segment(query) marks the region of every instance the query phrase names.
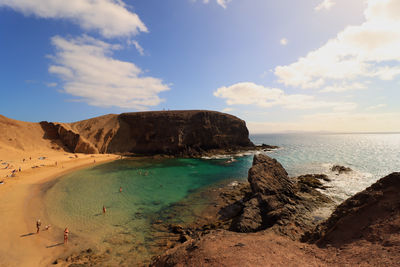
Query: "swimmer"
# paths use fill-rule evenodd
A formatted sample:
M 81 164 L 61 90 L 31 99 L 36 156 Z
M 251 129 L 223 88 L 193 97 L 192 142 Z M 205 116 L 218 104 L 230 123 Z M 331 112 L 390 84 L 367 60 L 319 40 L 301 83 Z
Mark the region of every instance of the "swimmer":
M 68 228 L 65 228 L 64 233 L 64 244 L 67 244 L 68 242 L 68 238 L 69 232 Z

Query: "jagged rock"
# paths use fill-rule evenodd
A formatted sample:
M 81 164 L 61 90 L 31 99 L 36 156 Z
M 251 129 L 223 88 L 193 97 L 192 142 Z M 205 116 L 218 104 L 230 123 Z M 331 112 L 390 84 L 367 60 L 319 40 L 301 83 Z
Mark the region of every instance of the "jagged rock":
M 264 226 L 261 207 L 260 207 L 258 199 L 255 197 L 245 203 L 243 210 L 241 215 L 234 220 L 230 229 L 239 232 L 254 232 L 262 229 Z
M 316 176 L 317 175 L 312 175 L 306 174 L 308 175 L 303 175 L 298 177 L 298 183 L 303 184 L 309 187 L 322 189 L 326 189 L 325 188 L 322 183 Z
M 289 195 L 293 196 L 293 184 L 290 180 L 286 171 L 278 161 L 267 156 L 262 154 L 258 155 L 255 155 L 253 159 L 253 164 L 248 173 L 248 180 L 250 184 L 253 194 L 259 193 L 263 195 L 275 195 L 282 194 Z
M 332 172 L 338 172 L 338 174 L 347 173 L 352 171 L 352 169 L 351 168 L 339 165 L 334 165 L 331 169 Z
M 382 178 L 372 185 L 363 191 L 358 193 L 338 206 L 329 218 L 318 226 L 312 231 L 306 233 L 303 238 L 303 241 L 316 242 L 320 245 L 324 245 L 329 244 L 338 247 L 355 241 L 356 240 L 363 239 L 374 242 L 384 243 L 393 239 L 393 235 L 397 233 L 397 241 L 400 246 L 400 173 L 396 172 Z
M 311 229 L 313 225 L 313 219 L 311 215 L 311 211 L 332 201 L 313 188 L 322 186 L 322 183 L 315 177 L 324 178 L 318 175 L 300 178 L 298 183 L 296 183 L 288 177 L 288 174 L 279 162 L 265 155 L 254 155 L 253 164 L 248 173 L 248 179 L 252 192 L 252 196 L 247 199 L 243 199 L 242 204 L 243 209 L 239 216 L 232 220 L 231 230 L 241 232 L 254 232 L 272 227 L 277 231 L 294 239 L 298 238 L 303 230 Z M 299 227 L 286 227 L 289 225 L 296 225 Z

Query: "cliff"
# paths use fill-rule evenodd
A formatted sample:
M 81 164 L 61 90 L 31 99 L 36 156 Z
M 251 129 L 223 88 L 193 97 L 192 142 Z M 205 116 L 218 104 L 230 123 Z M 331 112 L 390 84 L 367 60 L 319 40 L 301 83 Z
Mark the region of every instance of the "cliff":
M 73 123 L 43 122 L 37 123 L 19 122 L 0 116 L 0 129 L 4 133 L 0 141 L 14 149 L 23 150 L 33 144 L 51 149 L 63 150 L 68 152 L 89 154 L 98 153 L 112 153 L 150 155 L 160 154 L 178 156 L 199 156 L 209 153 L 219 153 L 232 152 L 242 149 L 255 148 L 248 137 L 249 133 L 244 121 L 231 115 L 213 111 L 191 110 L 187 111 L 164 111 L 125 113 L 119 115 L 111 114 Z M 10 129 L 19 129 L 14 131 Z
M 126 113 L 118 115 L 108 115 L 71 124 L 71 128 L 76 130 L 83 137 L 94 145 L 100 153 L 129 153 L 149 155 L 158 154 L 189 156 L 196 156 L 214 150 L 233 151 L 242 148 L 248 148 L 253 146 L 248 137 L 248 132 L 245 122 L 231 115 L 212 111 L 160 111 L 156 112 L 148 112 Z

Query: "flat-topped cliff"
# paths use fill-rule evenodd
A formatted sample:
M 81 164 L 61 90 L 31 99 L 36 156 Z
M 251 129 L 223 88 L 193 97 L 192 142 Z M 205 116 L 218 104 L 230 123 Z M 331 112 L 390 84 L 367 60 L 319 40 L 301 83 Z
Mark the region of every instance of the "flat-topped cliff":
M 249 133 L 244 121 L 234 116 L 214 111 L 196 110 L 188 110 L 186 111 L 158 111 L 111 114 L 72 123 L 40 122 L 40 127 L 34 123 L 20 123 L 20 128 L 35 126 L 42 129 L 36 131 L 34 138 L 39 139 L 46 140 L 52 148 L 61 149 L 69 152 L 90 154 L 97 153 L 127 153 L 145 155 L 161 154 L 179 156 L 198 156 L 211 152 L 232 152 L 242 149 L 255 148 L 249 139 Z M 30 135 L 28 130 L 25 135 Z

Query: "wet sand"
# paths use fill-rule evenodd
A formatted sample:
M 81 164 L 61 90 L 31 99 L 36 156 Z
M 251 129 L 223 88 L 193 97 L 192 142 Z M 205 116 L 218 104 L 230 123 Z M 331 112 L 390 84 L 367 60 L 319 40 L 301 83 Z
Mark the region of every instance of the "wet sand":
M 66 153 L 62 151 L 37 151 L 30 153 L 22 151 L 2 150 L 0 149 L 0 181 L 5 181 L 0 187 L 0 266 L 46 266 L 62 255 L 67 255 L 79 248 L 72 242 L 67 246 L 63 246 L 63 229 L 58 229 L 53 226 L 47 232 L 44 227 L 49 223 L 43 203 L 44 184 L 55 180 L 62 175 L 75 170 L 118 159 L 117 155 L 100 154 L 92 155 Z M 42 224 L 40 233 L 36 234 L 36 219 L 41 219 Z M 17 169 L 15 177 L 8 177 L 14 169 Z M 17 171 L 21 166 L 21 172 Z M 38 159 L 45 156 L 45 159 Z

